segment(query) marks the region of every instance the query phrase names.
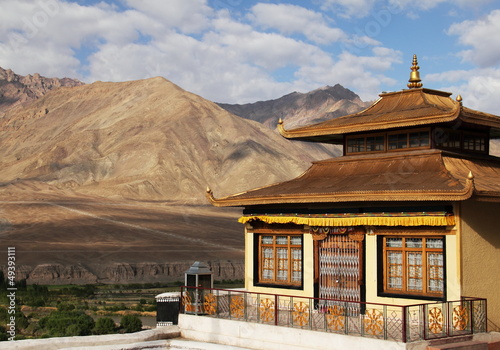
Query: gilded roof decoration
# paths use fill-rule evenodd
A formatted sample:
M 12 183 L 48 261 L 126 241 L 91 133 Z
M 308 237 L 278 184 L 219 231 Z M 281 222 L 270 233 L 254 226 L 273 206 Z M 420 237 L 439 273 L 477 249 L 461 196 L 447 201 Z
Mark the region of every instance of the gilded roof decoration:
M 421 82 L 420 76 L 418 71 L 420 67 L 418 65 L 417 57 L 414 53 L 410 76 L 409 83 L 407 84 L 408 88 L 412 89 L 415 88 L 419 88 L 423 86 Z

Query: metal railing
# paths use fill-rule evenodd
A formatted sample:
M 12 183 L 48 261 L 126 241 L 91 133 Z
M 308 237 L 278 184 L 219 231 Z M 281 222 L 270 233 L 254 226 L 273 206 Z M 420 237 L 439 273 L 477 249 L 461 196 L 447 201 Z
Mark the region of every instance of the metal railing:
M 486 310 L 486 299 L 465 297 L 458 301 L 453 301 L 411 305 L 406 306 L 312 298 L 251 292 L 238 290 L 190 287 L 183 286 L 180 313 L 200 315 L 219 318 L 298 328 L 403 342 L 409 342 L 465 335 L 486 332 L 487 315 Z

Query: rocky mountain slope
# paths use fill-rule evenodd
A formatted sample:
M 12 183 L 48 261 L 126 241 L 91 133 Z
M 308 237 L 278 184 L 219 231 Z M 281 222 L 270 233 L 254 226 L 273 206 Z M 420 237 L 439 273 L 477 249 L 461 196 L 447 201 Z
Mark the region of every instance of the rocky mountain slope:
M 186 91 L 161 77 L 143 80 L 118 83 L 97 82 L 92 84 L 38 90 L 37 94 L 18 88 L 19 92 L 26 92 L 23 98 L 3 98 L 4 113 L 0 115 L 0 231 L 0 250 L 4 252 L 10 247 L 15 246 L 20 278 L 27 278 L 29 283 L 125 283 L 147 281 L 180 280 L 185 269 L 195 260 L 205 260 L 213 267 L 217 279 L 243 278 L 243 240 L 241 225 L 236 221 L 240 211 L 222 212 L 208 206 L 204 195 L 208 184 L 218 197 L 297 176 L 307 168 L 312 160 L 328 158 L 332 154 L 329 150 L 302 145 L 285 139 L 261 123 L 236 116 L 213 103 Z M 34 74 L 35 86 L 55 87 L 59 83 L 48 84 L 46 79 Z M 24 79 L 7 71 L 10 86 L 19 86 Z
M 284 139 L 260 123 L 235 116 L 213 103 L 182 89 L 163 78 L 154 78 L 145 80 L 117 83 L 96 83 L 69 88 L 60 88 L 27 105 L 11 108 L 0 121 L 0 180 L 6 188 L 23 183 L 41 183 L 63 190 L 81 194 L 141 200 L 179 201 L 193 203 L 205 203 L 204 192 L 207 185 L 211 186 L 216 195 L 225 195 L 297 176 L 308 167 L 311 160 L 329 157 L 322 151 L 304 152 L 298 144 Z
M 8 69 L 6 70 L 0 67 L 0 116 L 8 109 L 13 106 L 35 100 L 41 97 L 51 90 L 64 86 L 68 87 L 75 86 L 79 86 L 85 84 L 75 79 L 65 78 L 49 78 L 43 77 L 38 74 L 23 76 L 15 74 L 12 70 Z
M 262 101 L 246 104 L 229 104 L 219 103 L 219 106 L 238 116 L 257 121 L 271 128 L 275 128 L 279 118 L 284 120 L 287 128 L 297 127 L 303 125 L 319 122 L 328 119 L 356 112 L 369 106 L 370 102 L 364 102 L 353 92 L 345 88 L 338 84 L 331 86 L 326 86 L 307 93 L 294 92 L 274 100 Z

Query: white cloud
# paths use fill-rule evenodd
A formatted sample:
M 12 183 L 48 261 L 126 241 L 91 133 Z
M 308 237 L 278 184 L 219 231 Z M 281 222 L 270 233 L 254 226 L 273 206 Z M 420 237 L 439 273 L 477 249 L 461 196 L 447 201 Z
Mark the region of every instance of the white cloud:
M 373 99 L 384 84 L 394 84 L 392 80 L 384 77 L 384 73 L 401 58 L 399 52 L 381 47 L 382 43 L 367 35 L 356 33 L 347 38 L 347 34 L 332 26 L 329 18 L 317 12 L 293 5 L 258 4 L 250 9 L 251 19 L 243 13 L 235 13 L 227 9 L 217 10 L 209 8 L 203 0 L 189 2 L 178 0 L 169 2 L 128 0 L 126 9 L 102 2 L 92 6 L 83 6 L 73 2 L 58 0 L 3 0 L 0 15 L 0 66 L 11 69 L 20 74 L 38 73 L 49 76 L 72 77 L 88 82 L 96 80 L 119 81 L 163 76 L 184 88 L 210 99 L 221 102 L 242 103 L 279 97 L 292 91 L 308 91 L 324 85 L 339 83 L 360 93 L 363 98 Z M 343 53 L 336 57 L 321 46 L 339 42 L 343 44 L 362 43 L 365 55 L 358 57 L 353 53 Z M 292 72 L 284 82 L 277 81 L 274 76 L 282 71 Z M 335 48 L 342 53 L 343 46 Z M 365 54 L 371 48 L 371 54 Z
M 328 25 L 327 21 L 321 13 L 309 10 L 303 7 L 287 4 L 271 4 L 259 3 L 252 7 L 249 17 L 254 24 L 265 29 L 276 29 L 284 34 L 295 34 L 299 33 L 305 35 L 305 37 L 314 42 L 320 44 L 329 44 L 340 40 L 344 40 L 347 36 L 340 28 L 333 28 Z
M 500 35 L 500 10 L 494 10 L 483 18 L 474 21 L 469 20 L 454 24 L 448 29 L 448 34 L 453 35 L 457 35 L 461 44 L 472 47 L 471 49 L 461 51 L 460 54 L 464 60 L 475 63 L 481 67 L 485 67 L 494 66 L 500 64 L 500 41 L 497 39 Z
M 163 26 L 171 28 L 175 27 L 184 33 L 198 33 L 209 26 L 210 22 L 210 18 L 213 14 L 213 10 L 207 5 L 205 0 L 170 0 L 166 1 L 148 0 L 125 0 L 126 4 L 130 7 L 142 13 L 151 18 L 161 22 Z
M 325 0 L 322 4 L 322 9 L 330 10 L 337 14 L 341 16 L 350 17 L 366 17 L 370 12 L 374 6 L 377 0 Z
M 377 94 L 381 92 L 381 86 L 384 85 L 394 86 L 397 82 L 392 79 L 385 77 L 384 72 L 396 63 L 400 63 L 402 55 L 401 52 L 385 48 L 377 48 L 372 50 L 373 56 L 356 56 L 348 52 L 343 52 L 336 61 L 329 64 L 314 66 L 316 67 L 303 67 L 298 71 L 299 80 L 306 82 L 308 87 L 326 85 L 335 82 L 354 90 L 364 100 L 372 100 L 376 98 Z

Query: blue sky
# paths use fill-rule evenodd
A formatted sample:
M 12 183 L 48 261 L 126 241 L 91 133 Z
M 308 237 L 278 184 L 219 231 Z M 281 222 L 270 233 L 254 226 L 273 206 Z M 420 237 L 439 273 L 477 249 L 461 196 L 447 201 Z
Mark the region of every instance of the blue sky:
M 417 54 L 424 87 L 443 90 L 462 95 L 465 106 L 500 115 L 500 5 L 498 0 L 327 0 L 297 1 L 193 0 L 123 0 L 105 1 L 83 0 L 1 0 L 0 5 L 0 66 L 23 75 L 37 73 L 51 77 L 73 77 L 88 83 L 96 81 L 123 81 L 162 76 L 185 89 L 217 102 L 244 103 L 277 98 L 293 91 L 307 92 L 326 85 L 340 84 L 356 92 L 365 101 L 376 99 L 381 91 L 395 91 L 406 88 L 413 54 Z

